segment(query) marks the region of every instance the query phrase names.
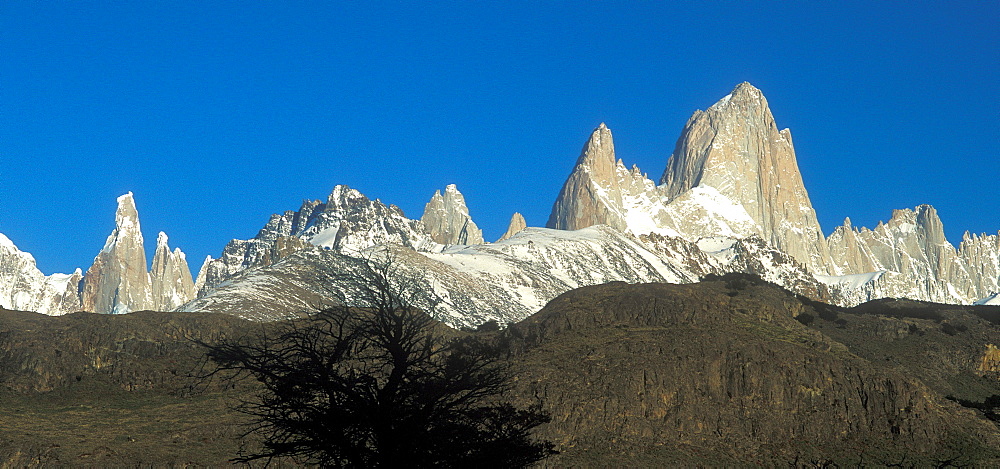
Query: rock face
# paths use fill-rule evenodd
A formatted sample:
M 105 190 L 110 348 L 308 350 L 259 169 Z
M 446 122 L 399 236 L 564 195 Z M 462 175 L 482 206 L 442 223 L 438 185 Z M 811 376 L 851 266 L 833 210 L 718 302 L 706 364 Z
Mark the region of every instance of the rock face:
M 692 241 L 709 236 L 727 236 L 741 238 L 756 234 L 816 273 L 826 273 L 830 263 L 827 245 L 799 173 L 789 130 L 778 131 L 766 100 L 758 89 L 744 82 L 706 111 L 696 111 L 685 127 L 658 186 L 634 167 L 629 171 L 615 156 L 611 132 L 603 123 L 592 134 L 555 203 L 547 226 L 559 229 L 577 229 L 595 224 L 604 224 L 639 235 L 651 233 L 684 237 Z
M 546 227 L 563 230 L 575 230 L 599 224 L 607 225 L 622 231 L 626 230 L 627 226 L 621 212 L 622 198 L 631 195 L 634 183 L 643 181 L 635 181 L 623 167 L 616 166 L 614 145 L 611 132 L 603 122 L 593 132 L 584 146 L 573 170 L 563 187 L 556 201 Z
M 767 102 L 760 90 L 745 82 L 736 87 L 731 93 L 705 111 L 696 111 L 686 124 L 660 182 L 667 198 L 672 201 L 695 187 L 704 186 L 713 187 L 730 200 L 743 207 L 759 227 L 761 236 L 775 247 L 787 253 L 817 273 L 825 273 L 830 263 L 826 243 L 799 172 L 789 129 L 779 131 Z
M 35 261 L 30 254 L 19 251 L 9 239 L 0 234 L 0 307 L 56 315 L 82 311 L 117 314 L 145 309 L 170 310 L 194 298 L 194 285 L 183 253 L 178 249 L 171 252 L 167 244 L 167 236 L 160 232 L 151 272 L 146 271 L 146 260 L 139 220 L 132 193 L 117 198 L 116 226 L 85 276 L 79 268 L 72 274 L 53 274 L 46 277 L 35 266 Z
M 512 217 L 510 221 L 509 226 L 505 233 L 501 237 L 498 241 L 502 241 L 510 238 L 519 232 L 527 227 L 526 222 L 523 216 L 519 212 L 515 212 Z
M 96 256 L 93 264 L 86 272 L 82 301 L 84 310 L 97 313 L 119 314 L 138 310 L 151 309 L 153 305 L 150 281 L 137 212 L 131 192 L 118 198 L 118 207 L 116 213 L 116 228 L 109 236 L 101 252 Z
M 178 248 L 171 252 L 168 245 L 168 236 L 160 231 L 157 241 L 157 246 L 154 256 L 150 274 L 151 282 L 151 295 L 153 303 L 153 309 L 160 311 L 167 311 L 172 310 L 195 297 L 194 283 L 184 253 Z
M 515 375 L 506 397 L 519 408 L 541 404 L 553 420 L 535 429 L 534 438 L 553 440 L 559 453 L 543 463 L 554 467 L 825 466 L 939 466 L 948 459 L 956 466 L 996 467 L 1000 430 L 980 414 L 944 397 L 977 404 L 1000 392 L 1000 329 L 981 318 L 997 319 L 1000 310 L 936 305 L 915 315 L 888 305 L 864 314 L 807 301 L 748 276 L 728 276 L 691 285 L 609 283 L 563 293 L 537 314 L 502 331 L 469 333 L 497 345 L 502 362 Z M 191 337 L 208 342 L 280 330 L 288 324 L 255 324 L 222 315 L 190 313 L 141 313 L 119 316 L 74 314 L 59 318 L 0 310 L 0 353 L 4 367 L 0 379 L 0 414 L 22 417 L 0 421 L 0 467 L 79 466 L 82 453 L 90 465 L 122 467 L 177 464 L 220 467 L 239 450 L 241 414 L 225 403 L 254 395 L 253 383 L 209 382 L 197 406 L 191 406 L 189 373 L 203 362 L 203 351 L 191 345 Z M 138 412 L 82 413 L 79 409 L 115 405 L 125 393 Z M 87 425 L 90 437 L 65 438 L 69 424 Z M 73 406 L 52 407 L 52 394 L 73 395 Z M 148 445 L 178 437 L 185 444 Z M 310 250 L 323 256 L 337 256 L 333 251 Z M 171 424 L 149 425 L 151 420 L 170 420 Z M 296 465 L 291 459 L 274 461 L 278 465 Z
M 692 282 L 707 276 L 733 272 L 752 273 L 814 299 L 848 306 L 881 297 L 901 297 L 949 303 L 991 302 L 1000 295 L 1000 235 L 966 235 L 957 249 L 946 241 L 940 218 L 930 205 L 895 212 L 890 220 L 872 229 L 852 227 L 849 219 L 825 239 L 804 186 L 789 130 L 779 130 L 763 93 L 744 82 L 723 99 L 690 117 L 657 184 L 635 166 L 628 168 L 616 155 L 612 132 L 603 122 L 590 134 L 552 208 L 547 227 L 569 232 L 564 236 L 548 230 L 526 229 L 524 218 L 517 213 L 496 246 L 484 245 L 481 231 L 472 220 L 463 196 L 453 184 L 433 194 L 420 220 L 408 219 L 398 207 L 373 200 L 346 186 L 336 186 L 326 200 L 306 200 L 299 209 L 273 215 L 252 239 L 229 241 L 218 258 L 207 257 L 193 286 L 200 300 L 182 307 L 234 312 L 246 307 L 256 308 L 255 317 L 273 318 L 328 298 L 324 276 L 308 272 L 336 265 L 342 255 L 370 254 L 379 245 L 410 251 L 415 275 L 426 277 L 428 286 L 455 300 L 443 321 L 466 326 L 492 318 L 505 322 L 520 319 L 563 290 L 610 280 Z M 101 312 L 121 312 L 144 308 L 169 309 L 191 297 L 183 255 L 168 250 L 165 235 L 158 244 L 152 273 L 147 275 L 137 217 L 130 193 L 119 200 L 117 227 L 84 279 L 79 307 Z M 7 305 L 56 312 L 76 308 L 72 297 L 80 282 L 71 275 L 45 277 L 12 245 L 0 248 L 0 301 Z M 301 292 L 305 299 L 294 303 L 282 298 L 282 289 Z
M 0 307 L 15 310 L 34 311 L 45 314 L 54 315 L 64 314 L 81 310 L 79 290 L 83 273 L 78 269 L 72 274 L 54 274 L 47 276 L 37 269 L 34 258 L 28 253 L 20 251 L 6 236 L 0 233 Z
M 1000 295 L 1000 233 L 992 235 L 982 234 L 972 234 L 966 231 L 958 250 L 960 258 L 965 262 L 969 272 L 973 276 L 971 280 L 979 296 L 983 297 Z
M 441 244 L 452 245 L 468 245 L 484 243 L 482 232 L 472 220 L 463 195 L 459 192 L 456 185 L 451 184 L 446 187 L 444 195 L 437 191 L 426 205 L 421 221 L 433 241 Z

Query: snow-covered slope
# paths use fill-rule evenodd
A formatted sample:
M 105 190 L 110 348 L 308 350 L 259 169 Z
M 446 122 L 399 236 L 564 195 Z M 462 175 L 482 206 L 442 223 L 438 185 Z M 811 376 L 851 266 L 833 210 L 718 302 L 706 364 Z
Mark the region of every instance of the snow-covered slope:
M 674 200 L 695 187 L 712 187 L 735 204 L 743 208 L 759 228 L 756 233 L 771 245 L 793 257 L 816 273 L 825 273 L 830 263 L 824 236 L 799 171 L 789 129 L 779 130 L 763 92 L 746 82 L 736 86 L 732 92 L 704 111 L 696 111 L 685 125 L 660 181 L 663 190 L 669 200 Z
M 407 278 L 417 279 L 444 300 L 438 319 L 454 326 L 472 326 L 492 319 L 504 323 L 520 320 L 536 311 L 557 295 L 574 288 L 615 281 L 687 283 L 697 281 L 705 275 L 736 271 L 757 273 L 811 296 L 823 296 L 822 288 L 802 267 L 786 256 L 768 249 L 760 239 L 729 240 L 730 254 L 709 253 L 682 238 L 653 235 L 641 241 L 607 226 L 597 225 L 574 231 L 526 228 L 509 239 L 490 244 L 450 247 L 440 252 L 419 252 L 396 244 L 368 249 L 366 255 L 388 247 Z M 339 288 L 337 274 L 350 259 L 334 250 L 308 248 L 299 251 L 269 266 L 247 270 L 222 283 L 203 297 L 182 306 L 179 310 L 221 312 L 259 320 L 273 319 L 329 305 Z
M 1000 294 L 994 294 L 987 297 L 974 302 L 974 304 L 979 305 L 1000 305 Z
M 722 100 L 689 118 L 658 184 L 634 166 L 629 169 L 616 155 L 611 130 L 602 123 L 591 133 L 554 204 L 547 226 L 554 229 L 529 228 L 516 212 L 507 231 L 499 242 L 485 245 L 460 192 L 453 184 L 433 196 L 420 220 L 407 218 L 398 207 L 373 200 L 346 186 L 336 186 L 326 200 L 306 200 L 298 210 L 273 215 L 253 239 L 230 241 L 217 259 L 207 257 L 193 286 L 199 298 L 181 306 L 186 310 L 220 311 L 264 320 L 318 307 L 330 301 L 337 269 L 349 256 L 389 249 L 403 262 L 403 267 L 448 301 L 443 320 L 456 325 L 472 325 L 491 318 L 505 322 L 522 318 L 567 289 L 610 281 L 647 282 L 691 282 L 710 274 L 750 272 L 812 298 L 847 305 L 888 296 L 952 303 L 993 302 L 1000 287 L 1000 235 L 966 235 L 957 249 L 946 240 L 940 218 L 931 206 L 895 211 L 891 219 L 873 229 L 855 228 L 847 221 L 828 238 L 823 237 L 800 174 L 789 130 L 779 130 L 761 91 L 744 82 Z M 101 312 L 122 312 L 145 308 L 169 308 L 192 297 L 183 254 L 167 248 L 165 235 L 159 239 L 152 273 L 146 273 L 141 234 L 131 194 L 120 198 L 114 231 L 81 285 L 79 274 L 44 276 L 34 268 L 34 259 L 0 238 L 0 301 L 2 306 L 59 313 L 77 306 Z
M 967 234 L 957 251 L 945 238 L 941 222 L 933 208 L 925 205 L 912 210 L 897 210 L 890 221 L 873 229 L 854 229 L 848 221 L 828 238 L 823 235 L 803 183 L 788 129 L 779 131 L 762 92 L 747 83 L 740 84 L 731 93 L 705 111 L 696 111 L 685 127 L 658 186 L 635 166 L 630 170 L 616 157 L 611 131 L 603 124 L 593 131 L 553 206 L 548 227 L 571 230 L 602 223 L 639 236 L 650 234 L 681 237 L 695 243 L 704 238 L 758 238 L 767 249 L 782 253 L 798 262 L 796 267 L 774 265 L 766 272 L 804 267 L 829 290 L 832 302 L 847 305 L 882 297 L 901 297 L 949 303 L 970 303 L 1000 289 L 1000 236 Z
M 743 207 L 735 203 L 712 186 L 696 186 L 670 201 L 664 191 L 637 168 L 627 169 L 621 160 L 616 160 L 611 130 L 602 123 L 591 135 L 584 147 L 575 167 L 554 204 L 547 226 L 555 229 L 574 230 L 598 224 L 604 224 L 637 236 L 653 233 L 665 236 L 679 236 L 692 241 L 707 236 L 745 237 L 759 232 L 759 228 Z
M 408 277 L 419 279 L 444 300 L 441 319 L 453 325 L 475 325 L 490 319 L 506 322 L 518 320 L 534 312 L 557 295 L 576 287 L 615 281 L 640 282 L 689 282 L 698 280 L 698 275 L 682 265 L 675 265 L 643 248 L 641 244 L 606 226 L 596 226 L 574 232 L 536 228 L 522 230 L 511 238 L 497 243 L 466 246 L 453 246 L 441 252 L 420 252 L 395 244 L 388 245 Z M 333 300 L 331 289 L 337 288 L 334 273 L 346 257 L 336 251 L 311 248 L 301 250 L 270 266 L 246 271 L 221 284 L 205 296 L 183 306 L 179 310 L 222 312 L 259 319 L 272 318 L 306 310 Z

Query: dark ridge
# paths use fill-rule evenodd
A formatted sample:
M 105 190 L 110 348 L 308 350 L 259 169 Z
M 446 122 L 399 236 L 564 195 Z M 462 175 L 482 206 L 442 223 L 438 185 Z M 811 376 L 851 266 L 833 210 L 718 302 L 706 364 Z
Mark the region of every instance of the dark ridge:
M 1000 331 L 975 308 L 927 305 L 894 308 L 895 302 L 874 302 L 859 309 L 845 309 L 816 302 L 745 274 L 729 274 L 686 285 L 612 283 L 581 288 L 560 295 L 535 315 L 501 330 L 491 323 L 469 332 L 504 344 L 516 377 L 509 395 L 516 405 L 540 404 L 553 418 L 536 435 L 554 442 L 561 453 L 545 463 L 557 466 L 769 466 L 821 464 L 930 466 L 942 463 L 990 465 L 1000 464 L 1000 429 L 986 418 L 1000 389 L 1000 351 L 988 346 L 1000 343 Z M 144 312 L 113 316 L 80 313 L 59 317 L 0 310 L 0 466 L 50 466 L 223 465 L 239 451 L 240 418 L 227 405 L 253 392 L 252 386 L 232 388 L 218 381 L 205 384 L 191 379 L 205 357 L 189 338 L 210 341 L 266 326 L 218 314 Z

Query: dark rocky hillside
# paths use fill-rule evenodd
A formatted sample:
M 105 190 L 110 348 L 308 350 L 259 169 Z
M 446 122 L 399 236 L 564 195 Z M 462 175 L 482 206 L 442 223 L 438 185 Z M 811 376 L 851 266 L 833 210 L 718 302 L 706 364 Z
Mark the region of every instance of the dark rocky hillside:
M 999 434 L 995 425 L 953 402 L 920 381 L 921 375 L 855 353 L 852 348 L 866 333 L 859 319 L 849 318 L 859 324 L 848 347 L 819 331 L 840 330 L 837 317 L 818 330 L 806 327 L 792 316 L 820 316 L 822 306 L 750 277 L 730 275 L 722 279 L 689 285 L 648 284 L 644 285 L 609 284 L 578 289 L 553 300 L 545 309 L 509 329 L 522 373 L 517 387 L 525 400 L 538 399 L 554 418 L 542 431 L 564 452 L 550 462 L 556 465 L 601 465 L 752 464 L 772 465 L 824 463 L 932 465 L 946 462 L 969 463 L 995 460 Z M 939 367 L 947 379 L 965 379 L 968 369 Z M 952 347 L 960 355 L 961 341 L 940 341 L 940 348 Z M 980 378 L 984 388 L 997 388 L 995 377 Z M 937 337 L 929 332 L 915 339 Z M 884 344 L 880 350 L 894 349 L 892 344 Z
M 1000 396 L 1000 333 L 1000 306 L 968 306 L 941 304 L 901 299 L 880 299 L 848 309 L 818 304 L 819 314 L 806 320 L 812 328 L 848 346 L 852 353 L 906 375 L 918 378 L 937 392 L 958 401 L 981 402 L 994 395 Z
M 137 312 L 126 315 L 107 315 L 80 313 L 54 317 L 33 313 L 0 310 L 0 467 L 48 466 L 199 465 L 223 465 L 238 449 L 239 417 L 227 409 L 226 401 L 248 390 L 227 388 L 221 381 L 205 382 L 191 377 L 198 372 L 204 354 L 190 339 L 212 340 L 258 326 L 231 316 L 213 314 Z
M 479 333 L 508 345 L 517 378 L 512 397 L 522 404 L 541 403 L 553 418 L 538 434 L 555 442 L 562 453 L 546 462 L 555 466 L 778 465 L 815 463 L 932 465 L 947 462 L 997 464 L 1000 432 L 981 409 L 968 408 L 1000 393 L 1000 353 L 992 345 L 1000 343 L 995 310 L 916 303 L 875 302 L 849 310 L 816 303 L 749 276 L 732 275 L 690 285 L 612 283 L 568 292 L 531 317 L 503 331 Z M 210 341 L 266 326 L 216 314 L 139 312 L 121 316 L 79 314 L 57 317 L 0 310 L 0 466 L 222 465 L 239 450 L 240 418 L 226 406 L 253 391 L 248 385 L 232 387 L 220 381 L 202 383 L 190 377 L 202 362 L 201 351 L 188 338 Z

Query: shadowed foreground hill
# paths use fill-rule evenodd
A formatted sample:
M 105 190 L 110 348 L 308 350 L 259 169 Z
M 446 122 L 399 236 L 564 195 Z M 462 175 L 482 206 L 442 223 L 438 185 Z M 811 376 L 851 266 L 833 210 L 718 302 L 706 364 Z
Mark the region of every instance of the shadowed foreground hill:
M 690 285 L 612 283 L 564 293 L 535 315 L 500 332 L 483 334 L 509 346 L 517 377 L 513 397 L 521 404 L 541 403 L 554 420 L 539 428 L 538 436 L 554 441 L 561 453 L 546 464 L 591 466 L 756 463 L 766 465 L 831 461 L 841 463 L 926 465 L 946 461 L 996 464 L 1000 433 L 991 421 L 943 396 L 978 402 L 999 392 L 1000 351 L 991 360 L 988 344 L 1000 344 L 1000 335 L 986 310 L 919 304 L 921 312 L 901 314 L 897 303 L 883 301 L 848 310 L 811 302 L 752 277 L 732 276 Z M 210 341 L 263 326 L 220 314 L 137 312 L 121 316 L 73 314 L 61 318 L 0 310 L 0 465 L 222 465 L 239 450 L 240 417 L 225 406 L 252 390 L 222 386 L 218 381 L 196 390 L 188 375 L 202 363 L 202 352 L 187 337 Z
M 541 430 L 544 437 L 556 442 L 562 454 L 548 461 L 556 465 L 598 464 L 658 466 L 681 463 L 731 464 L 748 462 L 769 465 L 831 461 L 838 463 L 927 465 L 954 459 L 958 462 L 994 461 L 1000 438 L 996 426 L 943 397 L 910 374 L 860 357 L 843 345 L 793 319 L 793 315 L 820 315 L 811 302 L 753 278 L 729 275 L 725 279 L 689 285 L 646 284 L 642 285 L 610 284 L 578 289 L 558 297 L 539 313 L 511 327 L 509 333 L 521 372 L 518 389 L 526 400 L 537 399 L 552 413 L 553 421 Z
M 34 313 L 0 310 L 0 467 L 50 466 L 201 465 L 225 465 L 238 449 L 236 438 L 240 433 L 240 417 L 227 409 L 226 399 L 243 394 L 247 389 L 223 388 L 220 382 L 202 384 L 189 376 L 198 371 L 204 352 L 187 338 L 210 341 L 258 326 L 231 316 L 216 314 L 139 312 L 123 315 L 79 313 L 55 317 Z

